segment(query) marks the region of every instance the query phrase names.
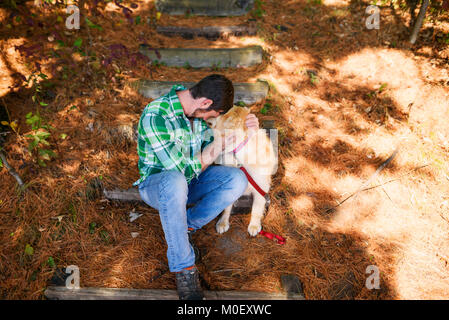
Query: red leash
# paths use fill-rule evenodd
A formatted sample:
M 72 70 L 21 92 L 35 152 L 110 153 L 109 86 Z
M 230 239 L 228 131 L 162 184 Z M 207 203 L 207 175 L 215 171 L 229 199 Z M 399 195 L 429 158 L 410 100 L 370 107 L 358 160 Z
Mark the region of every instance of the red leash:
M 249 183 L 256 189 L 259 194 L 265 198 L 268 204 L 270 203 L 270 199 L 268 193 L 261 189 L 257 183 L 254 180 L 243 166 L 242 165 L 239 169 L 243 171 L 247 178 Z M 259 234 L 268 238 L 269 239 L 277 241 L 277 243 L 281 245 L 285 244 L 286 240 L 286 239 L 279 235 L 278 235 L 261 230 Z M 242 143 L 233 150 L 234 154 L 241 150 L 246 144 L 249 140 L 247 136 Z
M 279 235 L 274 234 L 272 233 L 266 232 L 263 230 L 261 230 L 259 234 L 268 238 L 269 239 L 277 241 L 277 243 L 281 245 L 285 244 L 286 240 L 286 239 Z M 274 238 L 276 239 L 273 239 Z
M 261 195 L 269 202 L 268 194 L 259 187 L 259 186 L 253 179 L 249 174 L 246 169 L 242 166 L 239 169 L 243 171 L 251 185 L 257 190 L 260 195 Z

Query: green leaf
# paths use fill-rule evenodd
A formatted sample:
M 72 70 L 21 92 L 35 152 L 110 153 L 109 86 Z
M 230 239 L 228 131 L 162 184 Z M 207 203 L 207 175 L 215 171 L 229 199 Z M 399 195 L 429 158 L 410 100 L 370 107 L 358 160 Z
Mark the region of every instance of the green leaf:
M 79 38 L 75 40 L 74 45 L 75 47 L 80 48 L 82 44 L 82 38 Z
M 135 19 L 135 24 L 138 25 L 141 23 L 141 17 L 139 16 L 138 15 Z
M 46 166 L 45 162 L 40 159 L 38 159 L 38 162 L 39 166 L 43 167 L 47 167 Z
M 56 43 L 57 43 L 59 48 L 61 48 L 65 47 L 65 43 L 61 40 L 57 40 Z
M 56 154 L 51 150 L 43 149 L 41 149 L 40 148 L 39 153 L 42 159 L 49 161 L 52 159 L 49 157 L 55 157 Z
M 110 237 L 107 231 L 103 230 L 101 230 L 100 233 L 101 238 L 103 238 L 103 239 L 107 244 L 109 241 Z
M 261 112 L 259 113 L 266 114 L 272 106 L 271 103 L 265 103 L 263 108 L 259 111 Z
M 64 140 L 66 139 L 67 135 L 68 134 L 63 133 L 61 135 L 60 133 L 60 138 Z
M 29 244 L 26 244 L 25 249 L 25 251 L 24 251 L 26 255 L 31 255 L 29 256 L 33 255 L 34 251 L 33 247 Z
M 387 83 L 383 83 L 378 90 L 378 92 L 382 92 L 387 86 L 388 84 Z
M 31 152 L 37 147 L 38 143 L 38 141 L 36 140 L 34 140 L 30 142 L 28 146 L 28 150 Z
M 36 133 L 36 136 L 40 139 L 44 139 L 48 138 L 51 134 L 48 132 L 42 131 L 40 131 Z
M 43 106 L 48 106 L 48 104 L 43 102 L 40 102 L 40 105 Z
M 47 261 L 48 266 L 52 268 L 54 268 L 56 265 L 54 261 L 53 257 L 50 256 Z
M 95 222 L 93 222 L 89 224 L 89 233 L 92 234 L 95 232 L 95 227 L 96 229 L 97 225 Z
M 87 24 L 90 28 L 94 28 L 100 30 L 102 30 L 102 27 L 93 23 L 86 17 L 85 20 Z

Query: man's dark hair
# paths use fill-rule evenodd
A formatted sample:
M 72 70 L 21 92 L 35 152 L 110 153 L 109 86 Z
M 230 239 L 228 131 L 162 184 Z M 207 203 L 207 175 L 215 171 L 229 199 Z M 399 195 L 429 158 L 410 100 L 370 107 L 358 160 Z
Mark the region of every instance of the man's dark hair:
M 221 113 L 226 113 L 233 106 L 234 96 L 234 88 L 232 82 L 223 75 L 215 74 L 207 76 L 194 85 L 189 91 L 194 99 L 204 97 L 212 100 L 214 102 L 205 110 L 214 110 Z

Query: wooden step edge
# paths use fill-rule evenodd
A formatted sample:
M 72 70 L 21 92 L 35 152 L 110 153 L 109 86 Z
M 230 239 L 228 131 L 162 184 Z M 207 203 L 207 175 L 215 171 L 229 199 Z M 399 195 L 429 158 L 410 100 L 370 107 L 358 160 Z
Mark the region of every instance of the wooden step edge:
M 151 63 L 163 63 L 170 67 L 199 68 L 229 68 L 248 67 L 261 64 L 263 60 L 263 47 L 256 45 L 238 48 L 153 48 L 146 44 L 139 45 L 139 52 L 149 58 Z
M 46 298 L 52 300 L 179 300 L 176 290 L 160 289 L 138 289 L 116 288 L 100 288 L 88 287 L 76 289 L 69 289 L 64 286 L 48 286 L 44 293 Z M 289 292 L 283 293 L 272 293 L 244 291 L 203 291 L 207 300 L 305 300 L 303 295 Z
M 191 0 L 187 1 L 171 0 L 158 0 L 155 2 L 156 10 L 165 14 L 176 16 L 179 15 L 204 16 L 215 16 L 219 17 L 234 16 L 240 16 L 245 15 L 254 8 L 254 0 L 224 1 L 226 0 Z
M 241 25 L 237 26 L 210 26 L 198 28 L 194 28 L 179 26 L 157 26 L 156 31 L 161 34 L 172 37 L 175 36 L 180 36 L 186 39 L 192 39 L 196 37 L 204 37 L 211 40 L 215 40 L 221 37 L 225 37 L 229 35 L 239 36 L 250 35 L 256 35 L 257 31 L 256 27 L 253 25 Z
M 267 97 L 269 90 L 269 86 L 266 82 L 260 81 L 253 83 L 233 83 L 234 87 L 234 103 L 244 102 L 246 105 L 250 105 L 261 102 Z M 195 82 L 175 81 L 154 81 L 141 79 L 130 83 L 130 86 L 146 98 L 155 99 L 169 92 L 169 91 L 173 85 L 178 84 L 182 85 L 188 89 L 195 85 Z

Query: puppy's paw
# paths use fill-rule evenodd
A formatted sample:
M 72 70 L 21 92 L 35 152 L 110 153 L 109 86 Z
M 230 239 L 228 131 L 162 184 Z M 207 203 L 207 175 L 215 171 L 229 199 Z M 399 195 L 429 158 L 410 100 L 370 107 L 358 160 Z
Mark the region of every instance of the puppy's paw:
M 248 227 L 248 233 L 252 236 L 257 236 L 261 230 L 262 228 L 261 224 L 250 224 Z
M 226 221 L 219 220 L 216 225 L 216 229 L 219 234 L 221 234 L 229 230 L 229 223 L 230 222 Z

